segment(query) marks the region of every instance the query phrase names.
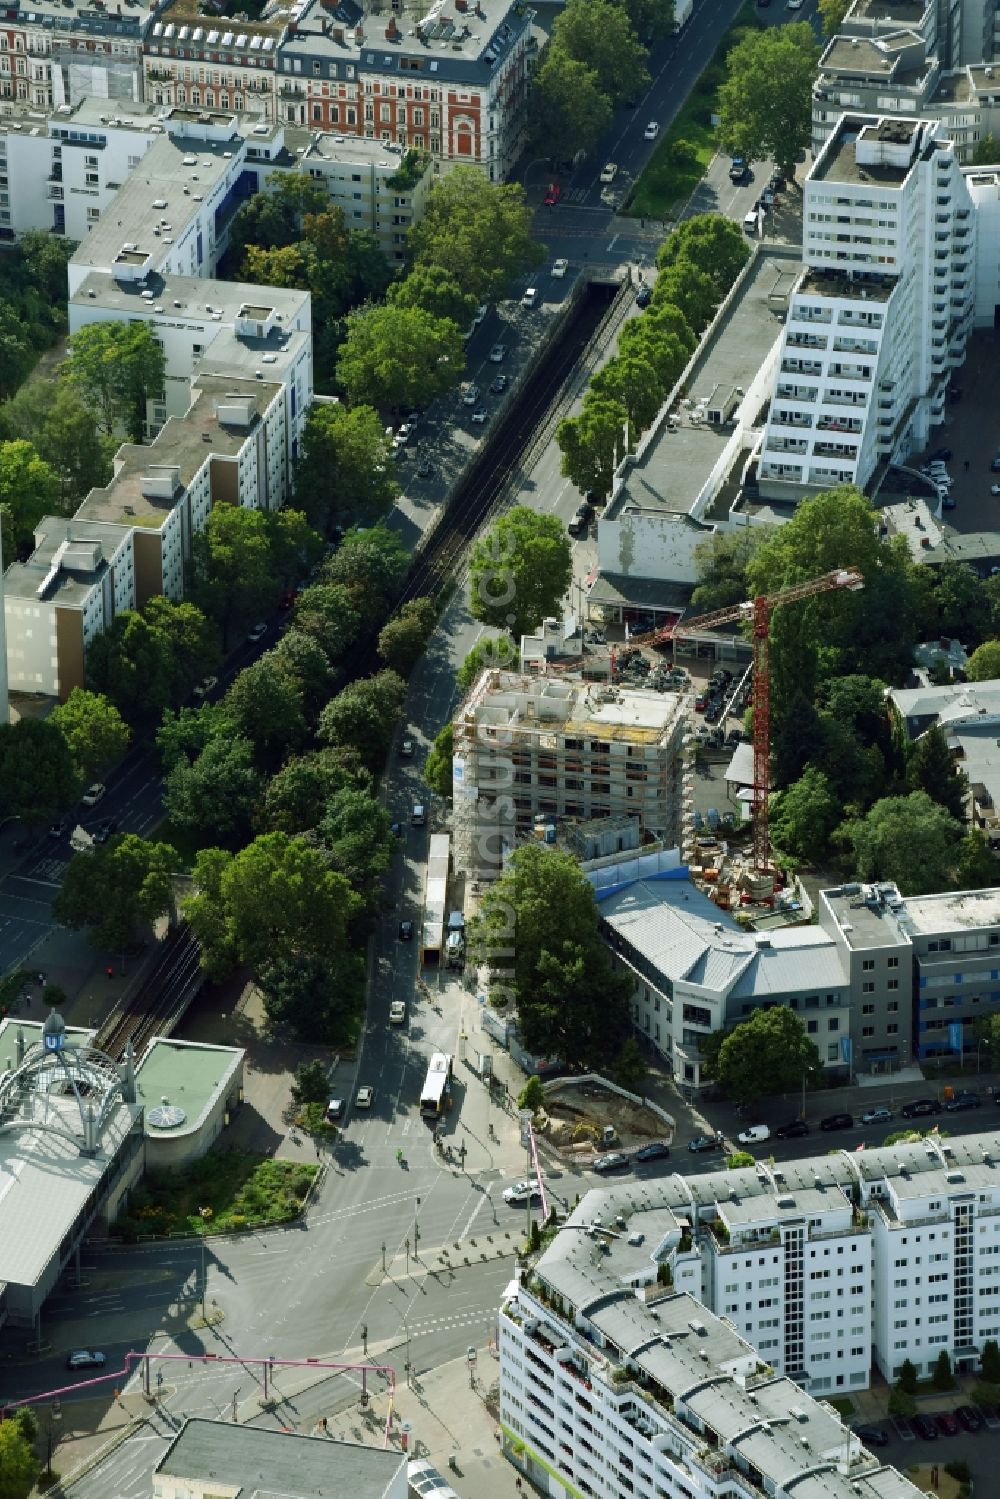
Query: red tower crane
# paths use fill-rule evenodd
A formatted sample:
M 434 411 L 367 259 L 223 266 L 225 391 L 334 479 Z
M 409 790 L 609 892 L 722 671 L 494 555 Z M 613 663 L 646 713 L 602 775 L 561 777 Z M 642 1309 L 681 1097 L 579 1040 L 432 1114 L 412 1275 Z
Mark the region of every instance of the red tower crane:
M 682 621 L 650 634 L 631 637 L 630 644 L 658 643 L 736 622 L 752 621 L 753 662 L 752 679 L 753 729 L 753 861 L 755 870 L 766 873 L 770 864 L 770 846 L 768 813 L 770 758 L 770 703 L 769 636 L 771 614 L 776 608 L 834 590 L 858 591 L 865 585 L 860 570 L 850 568 L 833 571 L 814 579 L 782 589 L 771 595 L 765 595 Z

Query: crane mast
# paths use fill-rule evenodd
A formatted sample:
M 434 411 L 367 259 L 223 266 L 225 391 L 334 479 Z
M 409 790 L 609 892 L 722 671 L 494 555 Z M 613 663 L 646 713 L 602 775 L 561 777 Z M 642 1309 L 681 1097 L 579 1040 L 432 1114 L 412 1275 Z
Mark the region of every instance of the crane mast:
M 677 638 L 735 623 L 750 623 L 752 640 L 753 770 L 753 868 L 763 874 L 769 870 L 771 852 L 769 828 L 770 750 L 770 692 L 769 639 L 771 615 L 776 608 L 836 590 L 856 591 L 864 587 L 863 575 L 857 568 L 835 569 L 816 578 L 688 619 L 655 632 L 631 638 L 634 644 L 661 644 Z

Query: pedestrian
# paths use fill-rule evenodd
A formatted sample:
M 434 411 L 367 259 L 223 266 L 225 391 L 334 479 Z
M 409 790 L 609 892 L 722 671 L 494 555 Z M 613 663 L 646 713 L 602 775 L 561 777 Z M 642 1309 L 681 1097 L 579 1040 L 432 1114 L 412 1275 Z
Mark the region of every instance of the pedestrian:
M 970 461 L 966 459 L 964 462 L 964 469 L 967 473 L 970 469 Z

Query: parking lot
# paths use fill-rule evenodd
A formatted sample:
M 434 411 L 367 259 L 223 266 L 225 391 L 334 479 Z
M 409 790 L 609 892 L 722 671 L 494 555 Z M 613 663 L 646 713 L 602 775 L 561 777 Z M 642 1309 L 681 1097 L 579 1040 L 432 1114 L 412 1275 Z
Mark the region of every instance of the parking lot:
M 991 461 L 1000 451 L 1000 423 L 991 375 L 1000 354 L 1000 330 L 979 329 L 970 338 L 965 365 L 952 376 L 952 389 L 960 391 L 960 400 L 947 402 L 944 422 L 933 429 L 927 452 L 910 458 L 908 463 L 917 466 L 939 448 L 951 448 L 952 456 L 947 465 L 952 480 L 951 497 L 956 503 L 942 517 L 949 526 L 963 533 L 1000 531 L 1000 495 L 991 495 L 991 485 L 1000 479 L 1000 474 L 991 471 Z
M 993 1494 L 991 1474 L 995 1473 L 1000 1462 L 1000 1419 L 994 1416 L 991 1420 L 992 1427 L 971 1433 L 961 1428 L 956 1435 L 943 1435 L 939 1432 L 934 1439 L 924 1439 L 910 1431 L 905 1439 L 901 1438 L 893 1421 L 887 1419 L 864 1422 L 885 1431 L 890 1439 L 885 1447 L 870 1446 L 880 1460 L 905 1472 L 915 1464 L 935 1464 L 943 1471 L 946 1464 L 964 1460 L 972 1473 L 975 1492 L 981 1495 Z M 941 1408 L 952 1411 L 963 1402 L 963 1397 L 956 1392 L 951 1396 L 951 1404 L 946 1404 L 946 1397 L 941 1397 Z M 928 1410 L 927 1414 L 933 1418 L 936 1412 Z

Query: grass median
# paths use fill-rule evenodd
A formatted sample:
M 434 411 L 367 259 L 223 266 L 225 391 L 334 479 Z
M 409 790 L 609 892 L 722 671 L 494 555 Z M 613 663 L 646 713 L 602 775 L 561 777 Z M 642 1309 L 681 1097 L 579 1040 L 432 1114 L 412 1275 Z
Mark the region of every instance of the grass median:
M 688 200 L 702 179 L 717 149 L 713 119 L 718 111 L 718 91 L 726 76 L 725 57 L 746 30 L 762 28 L 753 4 L 745 4 L 720 42 L 711 61 L 703 71 L 682 108 L 662 139 L 637 181 L 621 213 L 634 218 L 668 219 L 675 208 Z

